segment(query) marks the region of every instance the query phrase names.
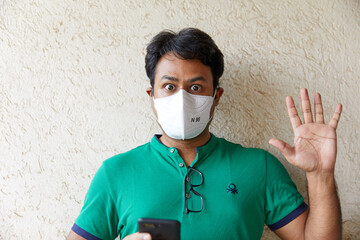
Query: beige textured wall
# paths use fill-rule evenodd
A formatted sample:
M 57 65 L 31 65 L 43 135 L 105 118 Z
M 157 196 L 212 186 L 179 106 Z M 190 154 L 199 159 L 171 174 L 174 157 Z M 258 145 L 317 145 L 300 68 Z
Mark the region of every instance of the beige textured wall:
M 308 87 L 311 94 L 318 90 L 323 96 L 327 120 L 337 102 L 344 103 L 344 112 L 338 129 L 339 147 L 336 174 L 341 201 L 346 239 L 360 239 L 360 166 L 359 162 L 360 90 L 360 2 L 356 0 L 342 1 L 315 1 L 309 0 L 275 1 L 271 0 L 221 1 L 198 0 L 170 1 L 108 0 L 104 1 L 66 0 L 46 0 L 19 1 L 1 0 L 0 8 L 0 239 L 64 239 L 80 210 L 86 192 L 93 175 L 104 159 L 148 141 L 154 133 L 159 131 L 151 112 L 145 89 L 149 84 L 144 69 L 144 54 L 146 45 L 153 35 L 165 28 L 177 30 L 190 26 L 201 28 L 212 36 L 225 55 L 226 68 L 221 84 L 225 92 L 212 126 L 212 131 L 217 135 L 247 146 L 261 147 L 275 154 L 285 165 L 302 193 L 306 197 L 305 177 L 301 171 L 287 164 L 278 152 L 266 143 L 275 136 L 291 142 L 292 134 L 284 103 L 286 95 L 294 95 L 298 105 L 300 87 Z M 263 239 L 278 239 L 266 230 Z

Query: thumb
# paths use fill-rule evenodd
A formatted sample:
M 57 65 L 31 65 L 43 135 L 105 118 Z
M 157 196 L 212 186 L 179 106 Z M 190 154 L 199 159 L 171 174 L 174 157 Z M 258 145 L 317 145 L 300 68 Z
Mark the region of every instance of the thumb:
M 129 235 L 124 238 L 124 240 L 151 240 L 152 238 L 150 234 L 148 233 L 142 233 L 136 232 L 136 233 Z
M 269 140 L 269 144 L 270 144 L 276 148 L 283 154 L 285 158 L 289 161 L 293 158 L 294 152 L 294 148 L 290 146 L 290 145 L 283 141 L 278 139 L 271 139 Z

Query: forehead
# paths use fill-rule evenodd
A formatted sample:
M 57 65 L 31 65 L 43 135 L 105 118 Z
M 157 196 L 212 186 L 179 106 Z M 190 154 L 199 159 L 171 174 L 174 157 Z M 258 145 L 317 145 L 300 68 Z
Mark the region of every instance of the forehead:
M 188 79 L 200 76 L 209 81 L 212 82 L 212 77 L 211 68 L 208 66 L 203 64 L 200 60 L 196 59 L 182 59 L 176 56 L 174 53 L 170 52 L 161 57 L 157 64 L 155 71 L 155 79 L 159 79 L 166 75 L 185 80 Z

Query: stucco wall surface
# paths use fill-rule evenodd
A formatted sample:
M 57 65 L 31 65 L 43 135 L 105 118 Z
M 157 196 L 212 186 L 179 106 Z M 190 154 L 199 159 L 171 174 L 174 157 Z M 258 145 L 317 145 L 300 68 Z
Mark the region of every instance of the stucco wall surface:
M 360 239 L 360 166 L 359 162 L 360 90 L 360 2 L 356 0 L 342 1 L 321 0 L 317 1 L 305 0 L 280 1 L 266 0 L 225 1 L 185 0 L 181 1 L 87 0 L 17 1 L 1 0 L 0 8 L 0 239 L 64 239 L 80 210 L 91 179 L 104 159 L 147 142 L 159 129 L 154 119 L 145 90 L 149 85 L 144 68 L 145 48 L 151 37 L 164 28 L 178 30 L 184 27 L 198 27 L 211 35 L 225 55 L 225 72 L 220 83 L 225 90 L 211 128 L 213 133 L 248 147 L 259 147 L 270 151 L 283 162 L 302 194 L 306 198 L 306 186 L 304 173 L 287 163 L 280 153 L 268 144 L 269 138 L 276 137 L 292 143 L 292 133 L 285 106 L 285 96 L 293 95 L 299 108 L 299 89 L 307 86 L 311 95 L 317 91 L 322 93 L 326 120 L 330 118 L 336 103 L 342 102 L 344 110 L 338 129 L 338 156 L 336 175 L 343 214 L 344 239 Z M 263 239 L 278 239 L 266 227 Z

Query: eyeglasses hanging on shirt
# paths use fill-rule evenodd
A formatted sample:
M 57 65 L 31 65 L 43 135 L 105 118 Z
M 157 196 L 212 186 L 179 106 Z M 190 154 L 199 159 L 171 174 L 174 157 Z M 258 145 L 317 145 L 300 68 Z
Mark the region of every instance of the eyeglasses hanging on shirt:
M 203 207 L 203 198 L 194 188 L 198 187 L 203 184 L 204 181 L 203 174 L 199 171 L 191 167 L 188 167 L 187 173 L 185 177 L 184 183 L 185 195 L 185 214 L 187 214 L 191 212 L 193 212 L 197 213 L 202 211 Z

